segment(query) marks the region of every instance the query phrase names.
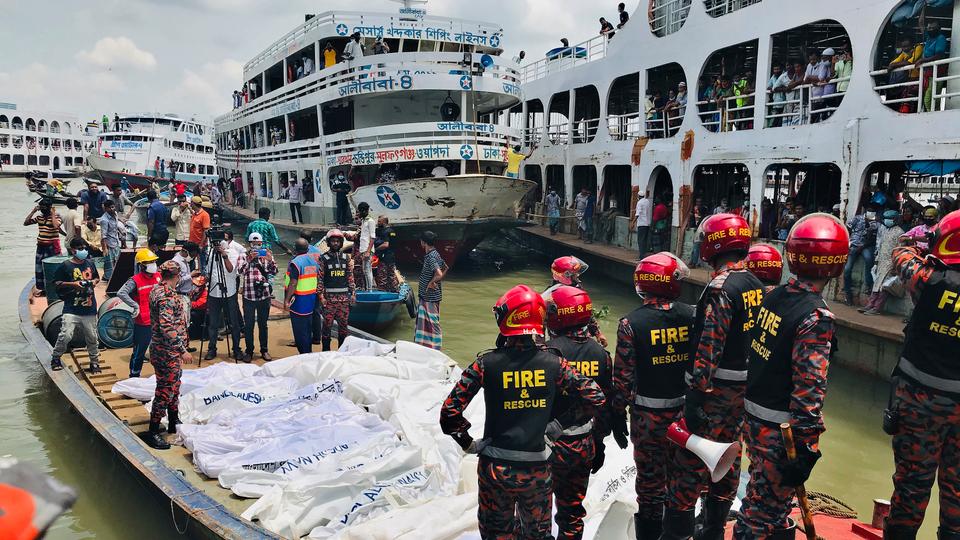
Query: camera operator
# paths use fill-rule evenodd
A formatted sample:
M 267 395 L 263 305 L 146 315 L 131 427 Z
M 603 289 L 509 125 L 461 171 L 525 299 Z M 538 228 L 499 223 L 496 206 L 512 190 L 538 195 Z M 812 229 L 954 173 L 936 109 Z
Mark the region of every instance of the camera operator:
M 278 272 L 278 268 L 271 251 L 265 248 L 262 236 L 258 233 L 251 233 L 249 237 L 249 249 L 240 261 L 238 272 L 243 278 L 242 295 L 245 345 L 245 354 L 248 359 L 252 359 L 254 340 L 253 331 L 255 320 L 258 327 L 261 358 L 266 361 L 273 360 L 268 351 L 268 329 L 267 322 L 273 295 L 272 282 Z
M 100 281 L 98 271 L 89 256 L 85 241 L 79 238 L 73 238 L 69 247 L 71 258 L 60 265 L 54 276 L 54 284 L 64 304 L 61 328 L 52 353 L 51 365 L 53 370 L 63 370 L 61 359 L 78 329 L 81 332 L 88 351 L 90 362 L 89 372 L 100 373 L 97 325 L 97 308 L 94 288 Z
M 223 239 L 222 229 L 209 229 L 208 236 L 215 246 L 209 256 L 205 271 L 208 281 L 208 351 L 204 357 L 205 360 L 213 360 L 217 355 L 217 339 L 225 312 L 230 328 L 233 356 L 236 360 L 249 361 L 243 354 L 240 348 L 240 316 L 237 292 L 237 270 L 239 262 L 236 252 L 228 249 L 226 240 Z

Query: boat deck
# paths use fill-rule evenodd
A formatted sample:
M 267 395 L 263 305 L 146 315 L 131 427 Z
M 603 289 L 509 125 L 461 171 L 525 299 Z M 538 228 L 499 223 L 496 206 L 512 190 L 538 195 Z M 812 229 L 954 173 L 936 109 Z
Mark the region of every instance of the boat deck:
M 84 347 L 72 351 L 62 358 L 66 369 L 70 370 L 82 384 L 84 390 L 102 404 L 135 434 L 143 433 L 148 429 L 149 413 L 142 402 L 111 392 L 113 385 L 120 380 L 128 377 L 131 349 L 100 349 L 101 374 L 90 374 L 86 369 L 89 365 L 88 353 Z M 187 482 L 234 514 L 239 515 L 253 503 L 255 499 L 243 499 L 220 487 L 216 479 L 211 479 L 195 471 L 190 454 L 183 446 L 174 445 L 168 450 L 157 450 L 144 446 L 145 448 L 172 469 L 180 473 Z M 274 305 L 268 322 L 269 332 L 269 342 L 268 349 L 273 357 L 277 359 L 296 354 L 290 324 L 278 306 Z M 218 355 L 214 360 L 198 362 L 200 341 L 192 340 L 191 345 L 198 348 L 192 363 L 183 365 L 184 370 L 195 369 L 221 362 L 233 362 L 227 355 L 229 338 L 223 337 L 219 345 Z M 39 327 L 42 314 L 47 305 L 46 298 L 30 297 L 29 308 L 33 324 Z M 149 362 L 145 362 L 141 372 L 141 377 L 149 377 L 155 373 Z M 96 291 L 99 303 L 105 299 L 105 286 L 99 285 Z M 253 364 L 261 365 L 265 362 L 256 354 Z M 49 364 L 49 358 L 40 360 Z M 259 341 L 255 350 L 259 352 Z M 204 345 L 204 355 L 208 348 Z

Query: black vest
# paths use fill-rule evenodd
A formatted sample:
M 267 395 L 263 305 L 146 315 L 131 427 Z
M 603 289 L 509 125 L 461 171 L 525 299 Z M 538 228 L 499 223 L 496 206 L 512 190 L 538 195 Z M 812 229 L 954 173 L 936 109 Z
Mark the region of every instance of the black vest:
M 748 380 L 745 396 L 748 412 L 759 418 L 773 422 L 788 421 L 791 397 L 794 389 L 792 374 L 793 359 L 792 354 L 798 328 L 805 318 L 819 308 L 826 308 L 826 304 L 819 294 L 806 291 L 791 291 L 781 285 L 765 297 L 749 334 L 750 343 Z M 786 415 L 769 415 L 760 410 L 751 410 L 751 403 Z
M 552 339 L 547 343 L 547 347 L 556 348 L 561 352 L 563 358 L 582 375 L 593 380 L 603 389 L 609 389 L 612 385 L 612 375 L 610 371 L 609 354 L 596 340 L 589 338 L 581 342 L 576 341 L 567 336 L 562 335 Z M 554 406 L 554 417 L 566 428 L 583 425 L 591 419 L 594 415 L 584 413 L 579 396 L 571 396 L 562 391 L 557 397 Z
M 388 242 L 388 247 L 376 252 L 382 262 L 391 263 L 395 263 L 395 248 L 396 234 L 392 228 L 388 226 L 386 227 L 379 227 L 376 232 L 375 247 L 379 247 L 384 242 Z
M 687 387 L 684 378 L 685 372 L 689 371 L 693 359 L 692 338 L 692 328 L 695 316 L 693 306 L 675 301 L 669 311 L 657 309 L 651 306 L 640 306 L 625 317 L 633 331 L 633 345 L 635 353 L 634 392 L 639 399 L 638 404 L 651 408 L 667 408 L 679 406 L 682 402 L 655 404 L 660 400 L 675 400 L 683 396 Z
M 722 289 L 727 295 L 732 305 L 731 321 L 720 357 L 718 368 L 736 371 L 743 371 L 747 369 L 748 332 L 763 298 L 764 286 L 755 275 L 747 269 L 730 271 L 725 278 Z M 709 285 L 698 301 L 695 322 L 692 335 L 693 339 L 691 351 L 695 355 L 698 349 L 704 326 L 706 298 Z
M 956 353 L 960 345 L 960 271 L 938 269 L 931 275 L 918 299 L 910 321 L 905 330 L 904 346 L 899 371 L 911 381 L 933 389 L 953 394 L 960 394 L 960 354 Z
M 524 350 L 498 349 L 487 353 L 480 358 L 483 368 L 483 385 L 486 414 L 481 454 L 492 459 L 525 463 L 546 461 L 550 453 L 545 444 L 544 435 L 546 426 L 551 420 L 557 389 L 556 382 L 560 367 L 560 358 L 553 352 L 533 348 Z
M 323 266 L 324 274 L 323 284 L 326 293 L 345 293 L 349 291 L 348 270 L 349 255 L 341 252 L 328 251 L 322 254 L 320 258 Z

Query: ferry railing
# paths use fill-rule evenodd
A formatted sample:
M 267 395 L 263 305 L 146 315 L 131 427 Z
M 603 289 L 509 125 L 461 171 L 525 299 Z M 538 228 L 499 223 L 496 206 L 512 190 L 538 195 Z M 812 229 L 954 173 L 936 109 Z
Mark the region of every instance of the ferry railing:
M 709 131 L 718 132 L 725 132 L 752 129 L 755 103 L 755 92 L 746 94 L 726 96 L 718 99 L 699 101 L 697 105 L 701 122 Z M 737 105 L 740 100 L 745 102 L 741 105 Z
M 12 125 L 12 129 L 17 130 L 23 130 L 23 124 L 13 123 Z
M 543 126 L 536 126 L 534 127 L 529 127 L 522 130 L 524 146 L 528 147 L 540 145 L 542 141 L 544 128 Z
M 646 136 L 652 139 L 669 138 L 677 133 L 682 122 L 685 112 L 685 108 L 681 108 L 668 111 L 660 110 L 656 110 L 654 115 L 649 117 L 645 120 Z
M 520 75 L 518 71 L 506 65 L 496 64 L 484 70 L 482 74 L 473 66 L 463 66 L 463 53 L 392 53 L 390 54 L 365 56 L 362 61 L 342 62 L 309 75 L 272 91 L 220 117 L 218 121 L 237 121 L 270 108 L 330 87 L 354 81 L 360 82 L 376 79 L 387 74 L 395 78 L 421 71 L 437 70 L 437 75 L 469 75 L 478 79 L 496 79 L 511 85 L 519 85 Z M 461 90 L 459 84 L 454 87 Z
M 331 140 L 324 138 L 323 144 L 326 157 L 363 151 L 381 151 L 417 145 L 425 145 L 436 146 L 443 145 L 452 147 L 450 153 L 442 159 L 459 160 L 463 158 L 456 150 L 462 144 L 476 144 L 506 148 L 512 144 L 519 141 L 519 137 L 501 136 L 497 134 L 452 133 L 448 132 L 418 132 L 375 135 L 367 137 L 356 137 L 349 135 Z M 474 156 L 469 160 L 478 159 L 483 159 L 483 156 Z
M 0 135 L 0 147 L 6 148 L 9 144 L 9 137 L 6 135 Z
M 774 127 L 811 124 L 826 120 L 837 110 L 846 92 L 838 90 L 841 83 L 849 82 L 850 77 L 840 77 L 819 85 L 810 84 L 800 85 L 787 92 L 787 97 L 792 94 L 796 97 L 774 102 L 772 98 L 772 92 L 767 91 L 767 101 L 765 105 L 765 127 Z M 825 87 L 831 85 L 837 90 L 828 94 L 814 95 L 814 90 L 819 87 Z
M 574 144 L 579 144 L 588 143 L 594 140 L 599 130 L 600 120 L 598 117 L 593 119 L 586 119 L 575 121 L 573 127 L 573 140 Z
M 521 82 L 525 83 L 540 79 L 550 74 L 567 70 L 580 65 L 604 58 L 606 56 L 609 39 L 606 35 L 599 35 L 562 50 L 550 57 L 544 58 L 524 66 L 520 70 Z
M 23 140 L 22 136 L 20 137 L 14 137 L 12 141 L 13 147 L 17 149 L 21 148 L 23 145 Z
M 960 89 L 960 85 L 950 82 L 960 78 L 956 68 L 953 75 L 949 74 L 949 65 L 960 62 L 960 57 L 953 57 L 930 62 L 899 67 L 893 70 L 884 69 L 873 71 L 869 74 L 876 79 L 885 75 L 889 78 L 890 74 L 903 73 L 905 80 L 886 84 L 876 84 L 873 89 L 880 94 L 883 103 L 905 113 L 942 111 L 948 109 L 952 99 L 960 96 L 960 90 L 953 90 L 949 87 Z
M 711 0 L 713 1 L 707 0 L 707 4 L 705 8 L 706 13 L 712 17 L 716 18 L 761 2 L 763 0 Z M 710 3 L 714 4 L 711 6 L 708 4 Z
M 688 15 L 693 0 L 667 0 L 664 2 L 657 2 L 657 0 L 652 0 L 649 11 L 650 15 L 649 20 L 649 24 L 652 32 L 656 35 L 662 37 L 674 33 L 680 29 Z
M 569 143 L 568 123 L 566 122 L 556 124 L 550 124 L 546 125 L 546 135 L 551 144 L 558 145 L 564 145 Z
M 641 112 L 636 112 L 619 115 L 608 115 L 607 120 L 608 131 L 613 140 L 626 140 L 638 138 L 643 135 L 643 127 L 641 117 Z

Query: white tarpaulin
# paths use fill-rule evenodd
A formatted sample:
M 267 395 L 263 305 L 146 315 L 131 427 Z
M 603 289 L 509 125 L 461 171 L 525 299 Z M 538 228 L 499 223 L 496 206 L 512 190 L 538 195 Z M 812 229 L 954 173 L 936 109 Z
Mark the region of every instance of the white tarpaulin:
M 184 370 L 181 379 L 181 396 L 214 382 L 225 384 L 243 379 L 256 373 L 260 368 L 253 364 L 220 362 L 203 368 Z M 121 394 L 140 401 L 148 401 L 153 399 L 156 387 L 156 379 L 155 375 L 145 378 L 132 378 L 119 381 L 112 386 L 112 393 Z

